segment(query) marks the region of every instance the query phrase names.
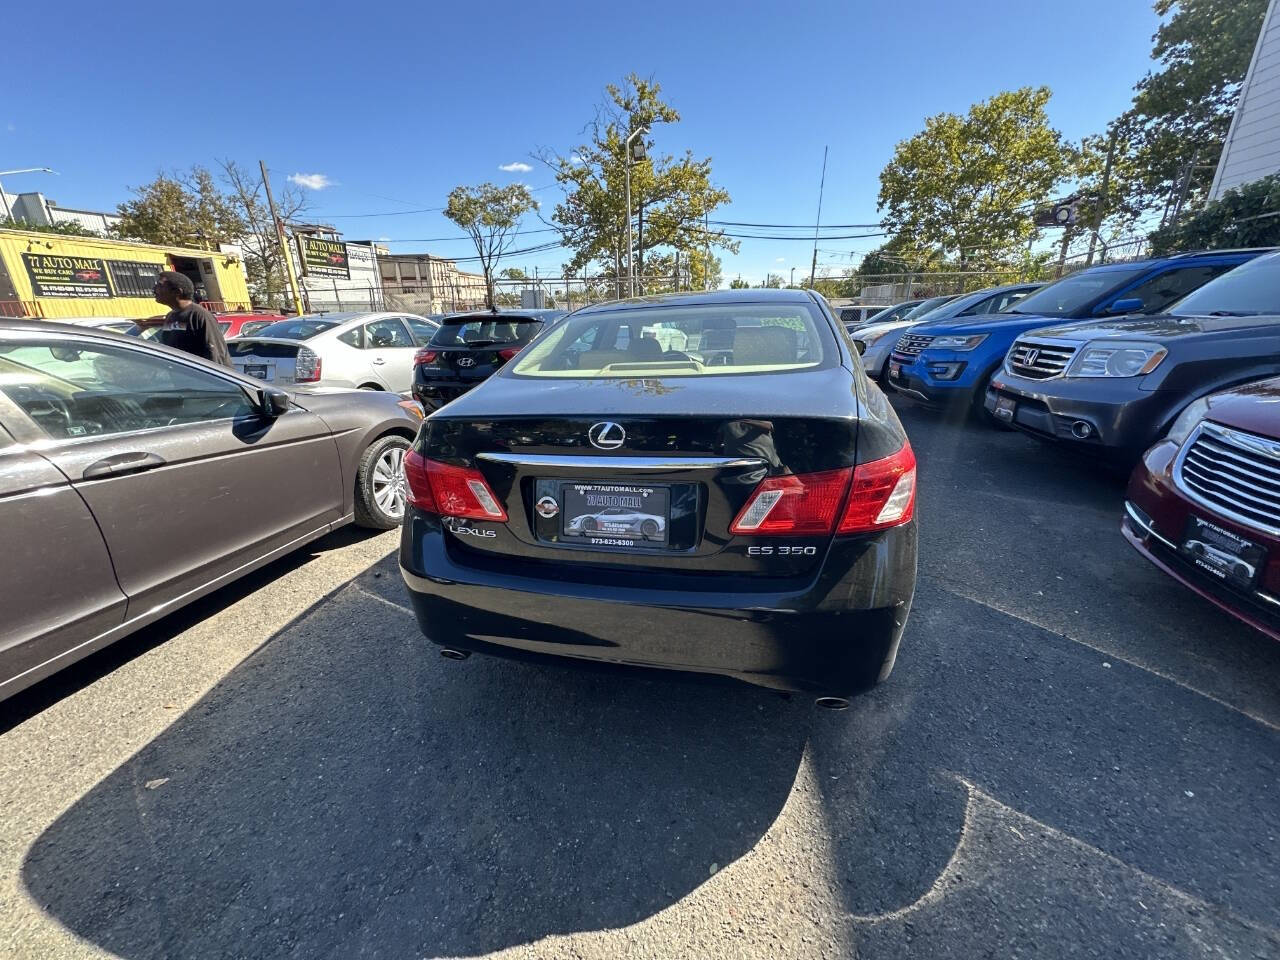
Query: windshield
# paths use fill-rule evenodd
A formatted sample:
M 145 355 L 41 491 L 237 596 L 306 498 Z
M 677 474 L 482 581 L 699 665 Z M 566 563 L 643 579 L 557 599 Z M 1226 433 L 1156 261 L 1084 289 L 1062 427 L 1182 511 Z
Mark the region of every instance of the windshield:
M 542 326 L 541 321 L 524 319 L 496 319 L 491 318 L 464 320 L 460 322 L 446 321 L 434 332 L 429 345 L 440 347 L 463 346 L 488 346 L 504 344 L 523 343 L 531 339 Z
M 563 321 L 519 359 L 512 372 L 523 376 L 556 378 L 633 377 L 637 375 L 687 376 L 752 373 L 813 368 L 824 362 L 824 344 L 815 315 L 805 303 L 738 304 L 659 307 L 592 312 Z
M 1125 269 L 1087 270 L 1061 279 L 1020 300 L 1009 312 L 1021 314 L 1048 316 L 1069 316 L 1085 308 L 1109 291 L 1121 286 L 1148 269 L 1147 264 Z
M 287 339 L 305 340 L 329 329 L 335 328 L 339 324 L 335 321 L 319 319 L 299 318 L 270 323 L 264 326 L 256 332 L 256 336 Z
M 1280 255 L 1271 255 L 1252 260 L 1216 278 L 1180 300 L 1168 313 L 1175 316 L 1234 315 L 1253 315 L 1280 314 Z

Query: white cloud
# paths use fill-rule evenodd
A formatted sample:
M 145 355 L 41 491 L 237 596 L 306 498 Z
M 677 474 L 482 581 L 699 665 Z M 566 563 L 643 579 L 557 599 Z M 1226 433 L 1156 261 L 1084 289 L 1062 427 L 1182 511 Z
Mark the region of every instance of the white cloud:
M 532 166 L 523 162 L 517 161 L 511 163 L 500 165 L 498 169 L 504 172 L 512 173 L 517 172 L 524 173 L 532 171 Z
M 377 238 L 377 242 L 391 242 L 391 238 L 386 236 L 381 236 Z
M 287 177 L 288 181 L 310 190 L 321 190 L 333 185 L 333 181 L 326 175 L 321 173 L 296 173 Z
M 580 155 L 576 153 L 572 153 L 570 159 L 570 163 L 577 165 L 581 165 L 585 163 L 584 158 Z
M 6 126 L 6 130 L 10 133 L 15 132 L 16 128 L 15 123 L 9 122 Z
M 784 263 L 786 259 L 785 257 L 779 257 L 774 261 L 777 263 Z

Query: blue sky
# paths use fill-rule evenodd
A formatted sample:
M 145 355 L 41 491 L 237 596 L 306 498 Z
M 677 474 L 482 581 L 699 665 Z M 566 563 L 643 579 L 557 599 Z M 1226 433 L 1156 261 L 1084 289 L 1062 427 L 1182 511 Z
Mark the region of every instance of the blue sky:
M 915 133 L 931 113 L 963 110 L 1002 89 L 1046 83 L 1053 91 L 1051 119 L 1068 138 L 1099 131 L 1129 103 L 1133 84 L 1147 70 L 1156 17 L 1145 0 L 920 0 L 790 3 L 607 4 L 269 3 L 152 8 L 70 0 L 56 4 L 21 4 L 7 12 L 6 95 L 0 107 L 0 169 L 49 165 L 60 175 L 19 175 L 4 181 L 9 192 L 38 190 L 65 206 L 108 210 L 156 173 L 228 156 L 251 166 L 264 158 L 277 181 L 294 174 L 320 174 L 329 185 L 309 191 L 312 219 L 335 223 L 350 240 L 391 238 L 393 251 L 463 256 L 472 251 L 454 226 L 439 213 L 403 213 L 442 205 L 449 190 L 459 183 L 524 181 L 549 209 L 559 195 L 550 173 L 530 155 L 543 146 L 567 152 L 579 140 L 605 85 L 632 71 L 657 77 L 683 122 L 655 130 L 658 149 L 712 156 L 714 177 L 734 198 L 719 219 L 767 223 L 812 223 L 824 145 L 830 145 L 823 222 L 875 222 L 878 174 L 898 141 Z M 743 242 L 739 255 L 725 255 L 725 274 L 759 281 L 768 271 L 807 273 L 812 240 Z M 847 264 L 876 240 L 822 241 L 819 264 Z M 566 256 L 557 251 L 515 258 L 511 264 L 557 275 Z

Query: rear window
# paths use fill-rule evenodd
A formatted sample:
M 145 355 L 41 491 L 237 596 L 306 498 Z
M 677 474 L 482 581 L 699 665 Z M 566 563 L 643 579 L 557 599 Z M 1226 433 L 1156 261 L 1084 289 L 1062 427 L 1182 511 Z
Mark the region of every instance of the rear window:
M 430 345 L 442 347 L 455 346 L 475 346 L 479 347 L 527 342 L 542 328 L 542 322 L 534 320 L 473 319 L 460 322 L 444 321 L 431 337 Z
M 252 321 L 241 324 L 239 336 L 250 336 L 259 333 L 270 325 L 271 321 Z
M 835 350 L 820 333 L 819 318 L 804 304 L 743 304 L 676 306 L 594 312 L 572 316 L 553 327 L 541 340 L 523 354 L 510 372 L 520 376 L 559 378 L 716 375 L 767 372 L 812 368 L 823 364 L 826 349 Z
M 305 340 L 338 325 L 335 321 L 294 319 L 269 323 L 256 332 L 256 336 L 277 338 Z

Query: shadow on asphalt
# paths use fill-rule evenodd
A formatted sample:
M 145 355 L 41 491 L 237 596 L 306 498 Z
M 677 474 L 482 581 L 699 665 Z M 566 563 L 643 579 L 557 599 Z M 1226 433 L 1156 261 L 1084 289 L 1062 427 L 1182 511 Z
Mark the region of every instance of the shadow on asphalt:
M 813 788 L 785 829 L 805 834 L 791 853 L 813 860 L 791 873 L 837 884 L 835 916 L 853 947 L 887 937 L 876 955 L 910 955 L 911 926 L 859 927 L 921 900 L 956 850 L 966 810 L 961 776 L 1030 819 L 1016 821 L 1058 852 L 1051 869 L 1075 870 L 1081 893 L 1029 904 L 1030 956 L 1045 930 L 1076 930 L 1058 948 L 1086 942 L 1119 956 L 1140 907 L 1124 885 L 1139 880 L 1186 914 L 1194 897 L 1262 924 L 1276 925 L 1274 838 L 1280 830 L 1273 794 L 1280 761 L 1273 732 L 1188 688 L 950 590 L 958 582 L 977 595 L 1037 575 L 1053 580 L 1055 564 L 1101 564 L 1102 572 L 1058 587 L 1072 603 L 1133 634 L 1162 621 L 1166 645 L 1210 635 L 1206 659 L 1257 641 L 1135 561 L 1115 531 L 1120 489 L 1113 481 L 1047 461 L 1023 438 L 948 429 L 906 414 L 921 463 L 922 580 L 897 668 L 891 680 L 836 716 L 766 691 L 664 675 L 558 669 L 473 657 L 462 665 L 444 661 L 425 643 L 407 611 L 393 556 L 333 593 L 271 639 L 159 737 L 89 792 L 42 834 L 27 855 L 22 876 L 31 898 L 78 936 L 126 958 L 254 956 L 473 956 L 557 933 L 622 928 L 672 905 L 756 846 L 781 813 L 804 762 Z M 1001 954 L 1000 904 L 979 890 L 970 907 L 935 921 L 961 944 L 987 942 Z M 1043 860 L 1017 866 L 1053 895 Z M 1006 847 L 995 837 L 970 837 L 973 857 Z M 1005 873 L 1003 897 L 1018 897 L 1019 877 Z
M 776 818 L 789 793 L 805 746 L 810 705 L 751 688 L 670 677 L 554 669 L 474 657 L 463 665 L 444 661 L 420 635 L 412 618 L 369 596 L 370 591 L 404 603 L 393 556 L 359 578 L 360 588 L 339 589 L 265 644 L 157 739 L 81 799 L 40 838 L 26 861 L 24 877 L 33 899 L 79 936 L 126 958 L 213 957 L 252 944 L 260 956 L 473 955 L 557 933 L 617 927 L 639 921 L 677 900 L 753 847 Z
M 341 529 L 263 567 L 192 603 L 50 676 L 0 703 L 0 735 L 56 703 L 228 606 L 327 552 L 379 536 L 383 532 L 347 525 Z

